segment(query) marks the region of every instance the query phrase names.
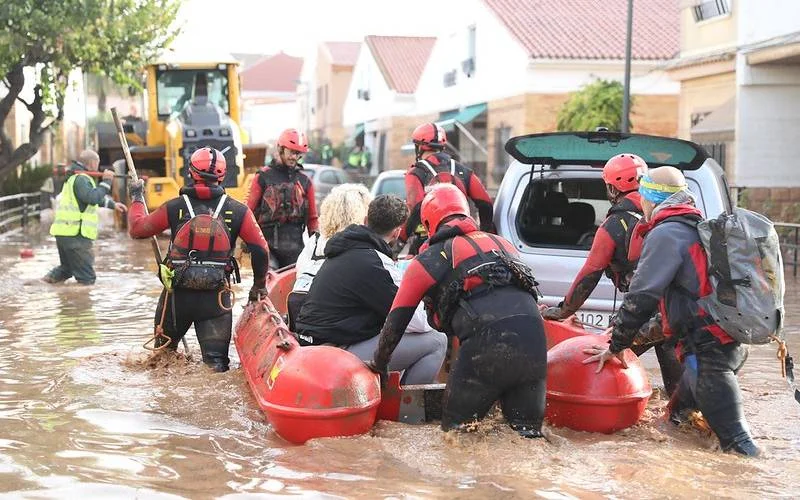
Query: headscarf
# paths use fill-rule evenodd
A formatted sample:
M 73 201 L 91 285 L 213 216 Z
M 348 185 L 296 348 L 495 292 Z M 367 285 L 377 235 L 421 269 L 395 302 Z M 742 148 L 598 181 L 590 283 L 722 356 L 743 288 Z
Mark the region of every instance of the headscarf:
M 688 185 L 677 186 L 655 183 L 649 175 L 643 175 L 639 181 L 639 192 L 643 199 L 645 199 L 657 205 L 662 203 L 674 194 L 688 189 Z

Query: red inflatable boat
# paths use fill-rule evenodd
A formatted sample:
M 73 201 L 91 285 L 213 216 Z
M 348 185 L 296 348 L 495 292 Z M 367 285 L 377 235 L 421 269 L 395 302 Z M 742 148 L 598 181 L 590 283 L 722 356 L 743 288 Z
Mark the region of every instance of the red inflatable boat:
M 258 303 L 248 304 L 236 327 L 235 342 L 246 378 L 259 405 L 276 432 L 289 442 L 302 443 L 316 437 L 349 436 L 368 432 L 377 418 L 410 423 L 426 422 L 440 418 L 444 384 L 399 386 L 400 373 L 391 373 L 387 390 L 381 395 L 378 379 L 361 361 L 347 351 L 331 347 L 300 347 L 282 319 L 287 310 L 287 299 L 295 280 L 295 270 L 290 267 L 271 274 L 268 281 L 269 297 Z M 650 388 L 637 357 L 631 353 L 626 359 L 631 368 L 627 370 L 612 365 L 605 369 L 606 375 L 594 378 L 586 374 L 595 367 L 581 364 L 586 355 L 574 346 L 604 342 L 606 338 L 593 335 L 591 340 L 570 342 L 567 349 L 552 349 L 565 341 L 590 334 L 578 322 L 566 320 L 562 322 L 545 321 L 548 352 L 548 419 L 555 425 L 596 432 L 611 432 L 634 424 L 641 416 L 650 394 Z M 602 410 L 603 419 L 596 419 L 597 410 Z

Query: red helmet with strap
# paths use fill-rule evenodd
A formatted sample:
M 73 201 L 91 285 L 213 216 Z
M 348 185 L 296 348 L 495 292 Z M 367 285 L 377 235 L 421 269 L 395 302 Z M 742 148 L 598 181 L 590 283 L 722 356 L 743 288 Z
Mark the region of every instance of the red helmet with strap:
M 459 188 L 452 184 L 447 184 L 441 183 L 431 187 L 423 199 L 421 206 L 420 213 L 421 221 L 427 230 L 429 234 L 435 233 L 442 221 L 446 218 L 453 215 L 460 215 L 469 216 L 470 212 L 468 201 Z
M 621 192 L 625 193 L 638 189 L 639 185 L 638 178 L 647 171 L 648 166 L 642 158 L 636 155 L 624 153 L 615 156 L 608 160 L 603 168 L 602 177 L 605 183 L 611 185 Z
M 441 126 L 435 123 L 427 123 L 417 126 L 412 135 L 413 142 L 419 150 L 426 151 L 432 151 L 444 149 L 447 142 L 446 132 Z
M 283 131 L 278 138 L 277 145 L 300 153 L 307 153 L 309 149 L 308 143 L 305 134 L 300 133 L 297 129 L 291 128 Z
M 213 148 L 208 147 L 204 147 L 197 150 L 191 155 L 190 162 L 190 172 L 192 179 L 196 182 L 222 182 L 226 173 L 226 161 L 224 155 L 219 151 Z

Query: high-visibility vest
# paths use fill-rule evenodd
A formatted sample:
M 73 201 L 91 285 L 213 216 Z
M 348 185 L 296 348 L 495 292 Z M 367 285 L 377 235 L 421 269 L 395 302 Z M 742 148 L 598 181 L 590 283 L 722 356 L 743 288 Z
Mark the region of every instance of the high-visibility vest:
M 80 211 L 79 204 L 74 192 L 74 185 L 78 175 L 86 174 L 76 174 L 69 177 L 63 186 L 60 199 L 50 231 L 51 236 L 75 236 L 79 234 L 87 239 L 96 240 L 98 232 L 98 224 L 97 205 L 87 205 L 84 211 Z M 91 181 L 93 189 L 95 186 L 95 180 L 87 175 L 85 176 Z

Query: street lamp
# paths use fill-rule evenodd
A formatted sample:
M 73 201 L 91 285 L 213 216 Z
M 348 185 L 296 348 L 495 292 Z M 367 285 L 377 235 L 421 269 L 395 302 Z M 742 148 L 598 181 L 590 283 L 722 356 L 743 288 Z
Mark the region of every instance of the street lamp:
M 621 130 L 624 134 L 629 132 L 630 94 L 631 61 L 632 43 L 632 30 L 633 8 L 633 0 L 628 0 L 627 17 L 626 48 L 625 59 L 623 98 L 622 121 Z

